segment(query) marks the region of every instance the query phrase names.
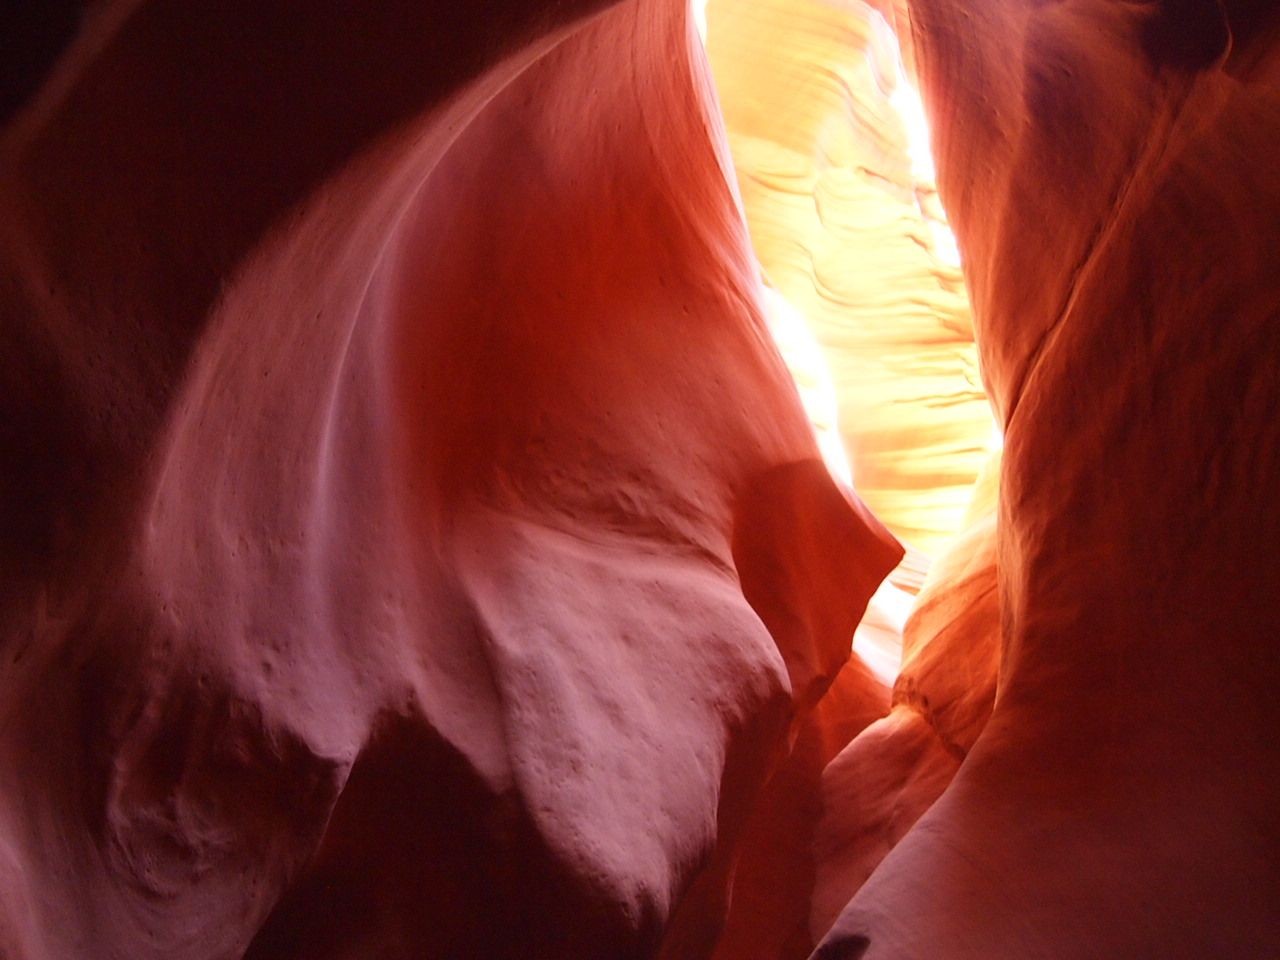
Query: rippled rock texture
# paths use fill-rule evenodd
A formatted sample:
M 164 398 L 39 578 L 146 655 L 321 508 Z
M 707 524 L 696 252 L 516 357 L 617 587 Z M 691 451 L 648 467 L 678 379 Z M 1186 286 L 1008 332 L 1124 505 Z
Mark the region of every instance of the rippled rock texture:
M 971 315 L 953 239 L 938 200 L 925 120 L 893 27 L 910 39 L 907 13 L 854 0 L 711 0 L 707 5 L 707 44 L 752 241 L 767 281 L 820 343 L 836 400 L 839 431 L 851 460 L 853 483 L 867 503 L 901 540 L 931 556 L 941 554 L 961 527 L 974 483 L 988 456 L 994 425 L 979 373 Z

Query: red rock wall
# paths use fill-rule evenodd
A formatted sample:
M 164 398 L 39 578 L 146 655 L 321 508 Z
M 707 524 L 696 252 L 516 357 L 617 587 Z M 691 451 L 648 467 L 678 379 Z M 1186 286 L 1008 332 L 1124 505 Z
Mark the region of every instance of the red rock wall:
M 1271 261 L 1280 244 L 1279 61 L 1272 5 L 1198 2 L 1113 3 L 1079 0 L 1057 3 L 915 0 L 916 56 L 933 113 L 942 193 L 965 255 L 985 373 L 1006 429 L 997 550 L 1003 649 L 994 713 L 949 788 L 859 891 L 815 956 L 830 958 L 1264 957 L 1280 952 L 1280 775 L 1276 583 L 1280 568 L 1280 431 L 1274 413 L 1280 403 L 1280 283 Z
M 20 960 L 91 958 L 621 957 L 706 955 L 719 923 L 738 839 L 753 798 L 840 667 L 867 598 L 902 553 L 882 527 L 831 483 L 759 311 L 758 287 L 699 50 L 676 0 L 589 4 L 143 3 L 100 4 L 11 117 L 0 139 L 0 638 L 0 954 Z

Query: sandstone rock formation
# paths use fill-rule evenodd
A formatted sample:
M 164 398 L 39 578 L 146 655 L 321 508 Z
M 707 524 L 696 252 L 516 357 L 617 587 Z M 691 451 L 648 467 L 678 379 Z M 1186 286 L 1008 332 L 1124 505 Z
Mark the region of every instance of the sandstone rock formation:
M 2 625 L 0 707 L 0 953 L 15 960 L 130 958 L 603 957 L 702 955 L 718 924 L 737 836 L 755 793 L 785 752 L 788 734 L 845 663 L 862 606 L 902 551 L 828 476 L 759 312 L 759 282 L 731 185 L 699 48 L 680 4 L 384 3 L 354 13 L 343 6 L 144 1 L 96 6 L 11 117 L 0 141 Z
M 917 60 L 935 124 L 942 194 L 963 249 L 987 380 L 1006 430 L 997 545 L 1003 652 L 995 711 L 949 788 L 861 889 L 816 955 L 825 958 L 1264 957 L 1280 951 L 1280 775 L 1276 582 L 1280 569 L 1280 427 L 1272 413 L 1280 402 L 1280 283 L 1270 261 L 1280 244 L 1280 184 L 1274 155 L 1280 124 L 1280 61 L 1274 5 L 1188 1 L 1147 3 L 918 0 L 912 4 Z
M 704 45 L 684 0 L 385 0 L 363 5 L 232 0 L 62 0 L 12 18 L 0 70 L 0 956 L 6 960 L 525 960 L 849 960 L 1271 957 L 1280 953 L 1280 652 L 1280 421 L 1280 167 L 1280 12 L 1250 0 L 709 0 Z M 938 174 L 922 151 L 914 85 L 929 108 Z M 853 637 L 903 657 L 889 668 L 850 655 Z M 870 510 L 843 483 L 839 434 Z

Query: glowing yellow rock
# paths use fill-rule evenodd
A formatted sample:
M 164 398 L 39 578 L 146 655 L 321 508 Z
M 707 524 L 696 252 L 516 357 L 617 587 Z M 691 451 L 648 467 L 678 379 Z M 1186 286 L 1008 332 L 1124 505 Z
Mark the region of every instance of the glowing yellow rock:
M 923 112 L 901 61 L 896 35 L 882 14 L 865 3 L 812 0 L 710 0 L 706 8 L 707 43 L 751 235 L 769 286 L 806 321 L 826 359 L 837 400 L 838 427 L 848 453 L 857 492 L 897 536 L 927 554 L 936 556 L 962 527 L 976 477 L 992 452 L 992 416 L 980 380 L 968 302 L 953 240 L 937 196 Z

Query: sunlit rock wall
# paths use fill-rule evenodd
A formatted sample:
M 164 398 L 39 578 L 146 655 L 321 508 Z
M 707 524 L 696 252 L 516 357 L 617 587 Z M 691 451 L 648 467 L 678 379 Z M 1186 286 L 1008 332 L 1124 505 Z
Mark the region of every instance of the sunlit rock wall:
M 710 0 L 706 9 L 708 50 L 753 245 L 767 281 L 803 319 L 821 347 L 836 396 L 840 431 L 850 458 L 855 486 L 874 512 L 904 541 L 931 556 L 940 553 L 961 527 L 975 478 L 989 454 L 993 422 L 980 377 L 969 307 L 953 242 L 936 191 L 924 117 L 902 61 L 894 25 L 908 37 L 905 10 L 832 0 Z

